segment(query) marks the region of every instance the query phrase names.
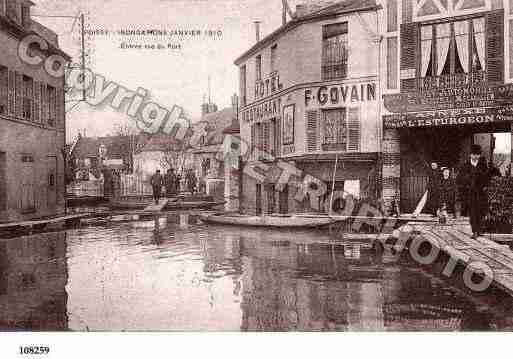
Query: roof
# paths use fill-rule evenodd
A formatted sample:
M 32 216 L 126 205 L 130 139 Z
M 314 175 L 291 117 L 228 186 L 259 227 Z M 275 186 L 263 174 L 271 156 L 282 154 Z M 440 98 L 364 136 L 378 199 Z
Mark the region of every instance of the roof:
M 207 132 L 206 140 L 201 147 L 219 144 L 222 144 L 224 140 L 224 131 L 232 126 L 233 123 L 236 122 L 237 117 L 236 113 L 232 107 L 228 107 L 219 111 L 207 114 L 203 116 L 200 122 L 207 122 L 206 130 Z M 199 124 L 195 124 L 195 126 L 199 126 Z
M 313 22 L 338 16 L 343 14 L 355 12 L 370 11 L 379 9 L 382 7 L 376 3 L 376 0 L 343 0 L 322 8 L 308 13 L 303 16 L 295 18 L 280 27 L 257 43 L 245 52 L 234 61 L 235 65 L 241 64 L 244 60 L 263 48 L 269 45 L 284 34 L 305 23 Z
M 179 150 L 181 147 L 181 141 L 179 141 L 175 138 L 171 136 L 163 134 L 157 134 L 150 137 L 146 139 L 144 146 L 139 150 L 142 152 L 163 152 L 169 149 Z
M 112 159 L 121 159 L 126 157 L 130 152 L 130 136 L 118 136 L 96 137 L 84 137 L 80 136 L 73 147 L 72 154 L 75 158 L 97 157 L 99 154 L 99 150 L 102 145 L 106 147 L 106 157 Z

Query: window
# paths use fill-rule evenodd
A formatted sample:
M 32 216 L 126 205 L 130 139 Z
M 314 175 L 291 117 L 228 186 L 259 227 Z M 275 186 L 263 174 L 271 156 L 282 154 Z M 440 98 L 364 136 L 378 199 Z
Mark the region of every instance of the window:
M 55 126 L 56 120 L 56 113 L 57 101 L 56 90 L 53 86 L 49 86 L 47 87 L 48 105 L 48 125 L 52 127 Z
M 421 58 L 420 71 L 421 77 L 439 76 L 461 74 L 478 73 L 485 70 L 485 48 L 484 18 L 475 18 L 473 19 L 442 23 L 434 25 L 426 25 L 421 27 Z M 481 81 L 483 77 L 479 77 L 475 79 Z
M 6 67 L 1 67 L 0 65 L 0 115 L 4 115 L 7 114 L 8 98 L 8 71 Z
M 328 110 L 322 111 L 323 117 L 323 150 L 347 150 L 347 132 L 346 109 L 342 108 L 342 109 Z
M 262 79 L 262 59 L 261 55 L 257 55 L 255 59 L 255 66 L 256 76 L 256 80 L 259 81 Z
M 33 93 L 33 79 L 27 76 L 23 76 L 23 102 L 22 117 L 28 120 L 32 120 Z
M 20 24 L 20 10 L 18 2 L 18 0 L 6 0 L 6 13 L 9 18 L 19 24 Z
M 30 7 L 25 5 L 22 5 L 21 8 L 21 16 L 22 24 L 24 27 L 28 27 L 30 24 Z
M 241 102 L 241 106 L 245 106 L 247 101 L 246 91 L 247 91 L 246 71 L 246 66 L 244 65 L 240 67 L 240 88 Z
M 360 150 L 360 138 L 361 134 L 360 121 L 360 112 L 359 108 L 355 107 L 353 108 L 343 108 L 326 110 L 322 111 L 323 134 L 322 149 L 325 151 L 345 151 L 356 152 Z
M 398 6 L 397 1 L 399 0 L 388 0 L 387 3 L 387 30 L 388 32 L 392 32 L 397 31 L 398 25 L 397 27 L 398 13 Z
M 332 24 L 323 26 L 323 40 L 322 63 L 322 76 L 323 80 L 328 80 L 341 78 L 345 78 L 347 75 L 348 47 L 348 25 L 346 21 L 342 23 Z
M 276 65 L 276 59 L 278 46 L 277 45 L 273 45 L 271 48 L 270 65 L 271 72 L 273 72 L 277 70 Z
M 387 40 L 387 89 L 398 89 L 398 42 L 397 37 L 388 37 Z

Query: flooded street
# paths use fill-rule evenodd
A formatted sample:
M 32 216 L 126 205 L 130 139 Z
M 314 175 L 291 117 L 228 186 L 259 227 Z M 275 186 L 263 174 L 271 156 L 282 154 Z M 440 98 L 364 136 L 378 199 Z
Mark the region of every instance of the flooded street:
M 362 243 L 331 243 L 327 232 L 310 231 L 298 232 L 281 232 L 243 228 L 207 226 L 190 217 L 173 215 L 158 221 L 144 221 L 85 228 L 0 240 L 0 330 L 74 330 L 78 331 L 119 330 L 179 330 L 268 331 L 307 330 L 320 331 L 395 330 L 513 330 L 513 317 L 494 305 L 487 305 L 438 276 L 425 272 L 414 263 L 406 260 L 394 262 Z

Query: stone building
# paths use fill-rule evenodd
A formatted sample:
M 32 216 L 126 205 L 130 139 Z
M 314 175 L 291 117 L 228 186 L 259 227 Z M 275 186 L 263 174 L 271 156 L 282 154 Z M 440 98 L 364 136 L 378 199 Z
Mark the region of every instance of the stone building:
M 33 45 L 28 52 L 32 59 L 48 59 L 52 54 L 63 61 L 69 61 L 69 57 L 59 49 L 57 35 L 31 18 L 30 13 L 33 2 L 26 0 L 1 0 L 0 5 L 0 197 L 0 221 L 8 221 L 21 220 L 61 214 L 65 213 L 65 120 L 64 97 L 64 76 L 55 77 L 46 72 L 44 64 L 30 65 L 23 61 L 18 52 L 21 40 L 31 34 L 47 44 L 45 51 Z M 56 61 L 53 65 L 60 66 Z
M 349 193 L 362 200 L 377 200 L 380 196 L 380 172 L 381 130 L 379 68 L 379 18 L 380 6 L 373 0 L 347 1 L 312 1 L 297 6 L 294 18 L 261 40 L 257 33 L 257 43 L 234 61 L 240 72 L 240 100 L 239 116 L 241 137 L 249 149 L 244 155 L 243 193 L 242 210 L 247 213 L 330 212 L 334 204 Z M 330 199 L 333 191 L 335 200 Z
M 511 140 L 513 112 L 513 2 L 500 0 L 461 0 L 457 1 L 437 0 L 383 0 L 384 17 L 383 68 L 384 117 L 383 150 L 384 154 L 383 173 L 383 196 L 388 210 L 395 199 L 403 212 L 411 212 L 424 192 L 428 181 L 429 162 L 434 161 L 457 172 L 458 168 L 467 157 L 472 143 L 481 144 L 484 156 L 489 160 L 494 158 L 494 148 L 500 147 L 497 139 L 502 138 L 502 144 Z

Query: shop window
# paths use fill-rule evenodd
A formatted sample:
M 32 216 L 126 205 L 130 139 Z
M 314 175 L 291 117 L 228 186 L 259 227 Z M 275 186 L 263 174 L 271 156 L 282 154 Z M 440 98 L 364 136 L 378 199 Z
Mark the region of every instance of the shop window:
M 322 76 L 323 80 L 327 80 L 338 79 L 347 77 L 348 51 L 348 23 L 346 22 L 323 26 L 322 69 Z

